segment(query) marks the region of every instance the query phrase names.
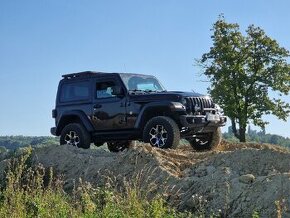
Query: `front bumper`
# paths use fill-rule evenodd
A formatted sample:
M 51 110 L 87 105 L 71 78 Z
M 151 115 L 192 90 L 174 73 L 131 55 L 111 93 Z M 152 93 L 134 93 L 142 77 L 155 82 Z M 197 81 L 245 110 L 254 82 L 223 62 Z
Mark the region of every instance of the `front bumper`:
M 207 115 L 181 115 L 180 118 L 181 125 L 184 127 L 192 129 L 196 128 L 207 127 L 220 127 L 225 125 L 227 120 L 227 118 L 226 116 L 218 115 L 211 117 Z
M 56 136 L 56 127 L 52 127 L 50 130 L 51 134 L 55 136 Z

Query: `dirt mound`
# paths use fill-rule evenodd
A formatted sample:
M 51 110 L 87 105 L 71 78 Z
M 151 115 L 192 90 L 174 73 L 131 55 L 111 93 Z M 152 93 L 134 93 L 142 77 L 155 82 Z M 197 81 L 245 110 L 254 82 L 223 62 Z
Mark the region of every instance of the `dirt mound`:
M 273 217 L 277 215 L 277 207 L 286 217 L 290 217 L 290 151 L 277 146 L 261 144 L 233 144 L 224 142 L 218 151 L 202 152 L 193 152 L 191 148 L 185 145 L 175 150 L 162 150 L 146 145 L 137 145 L 122 153 L 112 153 L 99 149 L 84 150 L 68 146 L 45 147 L 34 151 L 32 159 L 34 163 L 41 163 L 46 167 L 53 167 L 58 174 L 62 174 L 65 181 L 65 188 L 71 189 L 74 181 L 78 181 L 79 178 L 97 185 L 102 185 L 110 179 L 117 185 L 121 185 L 125 178 L 129 180 L 136 180 L 142 189 L 147 189 L 149 196 L 157 192 L 164 195 L 170 203 L 182 210 L 191 210 L 204 212 L 208 214 L 213 213 L 231 217 L 249 217 L 256 211 L 262 217 Z

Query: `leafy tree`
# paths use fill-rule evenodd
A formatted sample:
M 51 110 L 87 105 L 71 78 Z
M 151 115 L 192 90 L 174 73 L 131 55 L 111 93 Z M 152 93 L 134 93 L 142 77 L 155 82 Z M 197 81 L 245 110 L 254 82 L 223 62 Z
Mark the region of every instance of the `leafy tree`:
M 267 123 L 261 118 L 265 114 L 272 114 L 285 121 L 290 113 L 290 105 L 280 99 L 269 96 L 269 91 L 272 91 L 276 96 L 288 95 L 290 90 L 290 66 L 285 59 L 289 56 L 289 51 L 279 45 L 276 40 L 269 38 L 261 28 L 251 25 L 247 28 L 245 36 L 242 34 L 237 23 L 227 23 L 222 15 L 213 25 L 213 34 L 211 37 L 213 41 L 213 45 L 208 53 L 203 54 L 201 59 L 196 62 L 205 70 L 205 74 L 209 79 L 211 83 L 209 91 L 214 100 L 223 107 L 225 113 L 231 120 L 233 133 L 242 142 L 246 141 L 246 133 L 247 124 L 251 121 L 253 124 L 264 128 Z

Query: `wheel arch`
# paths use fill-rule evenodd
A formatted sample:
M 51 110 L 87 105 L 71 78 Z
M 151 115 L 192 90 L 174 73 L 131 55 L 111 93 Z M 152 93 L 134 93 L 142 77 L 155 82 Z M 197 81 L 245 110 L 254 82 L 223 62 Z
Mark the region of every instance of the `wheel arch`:
M 144 106 L 140 112 L 140 113 L 135 124 L 135 128 L 138 129 L 143 129 L 146 124 L 151 118 L 159 116 L 166 116 L 172 118 L 178 125 L 179 127 L 179 122 L 178 118 L 179 116 L 177 112 L 173 110 L 172 111 L 172 106 L 171 102 L 153 102 L 155 103 L 150 103 Z
M 89 119 L 85 114 L 84 112 L 80 111 L 67 111 L 62 114 L 57 126 L 56 131 L 56 135 L 59 136 L 64 127 L 70 123 L 79 123 L 83 125 L 86 129 L 88 132 L 92 132 L 94 130 L 93 126 L 89 120 Z

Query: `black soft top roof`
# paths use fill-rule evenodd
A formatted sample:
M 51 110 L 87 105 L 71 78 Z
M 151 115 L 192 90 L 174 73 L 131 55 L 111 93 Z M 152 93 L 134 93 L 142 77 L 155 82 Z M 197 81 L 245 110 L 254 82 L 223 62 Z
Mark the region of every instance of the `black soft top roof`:
M 117 74 L 121 75 L 119 74 L 132 75 L 142 75 L 146 76 L 143 74 L 139 74 L 127 73 L 114 73 L 116 72 L 112 73 L 103 72 L 87 71 L 82 71 L 84 72 L 80 72 L 68 74 L 63 75 L 61 76 L 65 79 L 70 79 L 79 78 L 88 77 L 103 76 L 113 74 Z M 145 75 L 147 76 L 149 76 L 149 75 Z
M 82 77 L 90 77 L 99 75 L 103 74 L 107 74 L 109 73 L 102 72 L 86 71 L 82 71 L 84 72 L 80 72 L 68 74 L 63 75 L 61 76 L 65 79 L 70 79 Z

